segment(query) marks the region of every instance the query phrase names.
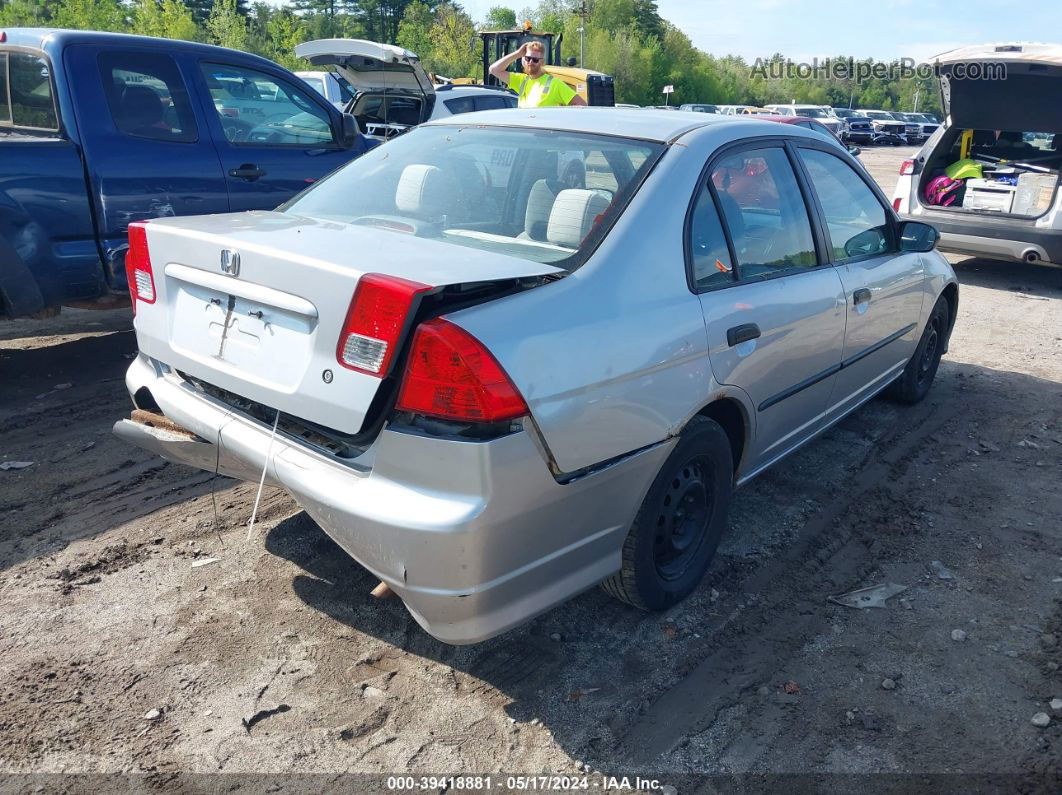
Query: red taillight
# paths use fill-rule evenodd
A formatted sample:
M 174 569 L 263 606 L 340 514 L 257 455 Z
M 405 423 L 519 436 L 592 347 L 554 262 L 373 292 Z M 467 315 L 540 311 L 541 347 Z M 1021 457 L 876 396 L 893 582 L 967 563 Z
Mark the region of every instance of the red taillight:
M 912 175 L 914 172 L 915 160 L 910 159 L 903 161 L 900 167 L 899 174 L 902 175 Z
M 136 310 L 136 302 L 140 301 L 147 304 L 153 304 L 156 299 L 156 294 L 151 263 L 146 238 L 146 222 L 135 222 L 128 225 L 128 247 L 125 258 L 126 277 L 134 314 Z
M 476 422 L 497 422 L 514 419 L 529 413 L 525 401 L 499 364 L 483 344 L 462 328 L 442 318 L 437 318 L 420 325 L 416 330 L 409 359 L 395 409 L 447 419 Z
M 7 36 L 6 31 L 0 31 L 0 43 L 6 43 L 7 39 Z
M 381 274 L 370 273 L 361 276 L 350 304 L 337 346 L 337 360 L 342 366 L 382 378 L 386 375 L 405 327 L 410 318 L 410 309 L 417 294 L 432 289 L 427 285 Z
M 893 206 L 895 211 L 899 213 L 901 205 L 902 201 L 902 198 L 895 198 L 893 201 Z

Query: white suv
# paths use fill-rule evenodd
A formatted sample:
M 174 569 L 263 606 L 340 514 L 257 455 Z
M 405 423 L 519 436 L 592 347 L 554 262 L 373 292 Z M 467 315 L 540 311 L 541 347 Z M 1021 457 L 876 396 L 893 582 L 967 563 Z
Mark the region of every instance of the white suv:
M 945 120 L 913 158 L 903 163 L 892 204 L 901 217 L 930 223 L 939 229 L 942 249 L 1000 259 L 1062 266 L 1062 204 L 1057 193 L 1062 160 L 1062 107 L 1054 100 L 1062 86 L 1062 44 L 992 44 L 960 48 L 934 58 L 941 81 Z M 927 190 L 948 169 L 959 160 L 970 160 L 962 171 L 951 170 L 961 184 L 943 196 Z M 995 64 L 1006 67 L 1006 79 L 989 79 Z M 971 78 L 978 70 L 986 79 Z
M 385 140 L 427 121 L 467 112 L 517 107 L 517 97 L 506 88 L 475 85 L 435 84 L 423 68 L 416 54 L 397 46 L 356 39 L 328 39 L 308 42 L 296 46 L 295 53 L 316 66 L 329 66 L 357 93 L 346 109 L 357 118 L 361 132 L 371 138 Z

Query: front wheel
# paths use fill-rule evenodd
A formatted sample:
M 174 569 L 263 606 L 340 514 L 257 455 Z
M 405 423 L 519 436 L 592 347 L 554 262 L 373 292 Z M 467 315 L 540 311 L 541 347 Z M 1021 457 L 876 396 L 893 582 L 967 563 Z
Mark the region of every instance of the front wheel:
M 733 486 L 733 464 L 729 440 L 723 429 L 713 420 L 698 416 L 689 423 L 652 484 L 636 516 L 623 547 L 621 570 L 602 583 L 603 589 L 612 596 L 644 610 L 665 610 L 688 596 L 699 584 L 713 558 L 726 524 Z
M 943 296 L 937 300 L 918 345 L 900 377 L 888 388 L 888 396 L 899 402 L 912 405 L 921 401 L 928 393 L 937 372 L 947 337 L 949 321 L 949 307 L 946 300 Z

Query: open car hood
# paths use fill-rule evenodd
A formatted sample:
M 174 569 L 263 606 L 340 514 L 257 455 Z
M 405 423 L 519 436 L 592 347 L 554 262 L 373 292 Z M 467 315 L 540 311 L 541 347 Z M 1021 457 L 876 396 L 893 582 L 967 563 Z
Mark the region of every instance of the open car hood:
M 936 56 L 933 60 L 936 72 L 940 79 L 942 107 L 952 126 L 968 129 L 986 129 L 1049 132 L 1062 132 L 1062 106 L 1053 100 L 1062 92 L 1062 44 L 991 44 L 963 47 Z M 973 79 L 960 77 L 973 65 L 999 64 L 1005 69 L 1006 79 Z
M 303 43 L 295 46 L 295 54 L 315 65 L 331 67 L 345 78 L 358 93 L 370 91 L 380 92 L 389 89 L 401 89 L 418 91 L 426 96 L 435 95 L 431 81 L 414 53 L 397 46 L 356 39 L 323 39 Z

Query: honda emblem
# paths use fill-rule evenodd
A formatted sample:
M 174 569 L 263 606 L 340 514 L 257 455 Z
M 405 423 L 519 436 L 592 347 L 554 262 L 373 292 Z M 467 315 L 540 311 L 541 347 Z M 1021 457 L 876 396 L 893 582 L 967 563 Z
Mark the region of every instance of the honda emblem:
M 233 277 L 238 277 L 240 269 L 240 256 L 238 252 L 226 249 L 221 251 L 220 262 L 222 272 Z

